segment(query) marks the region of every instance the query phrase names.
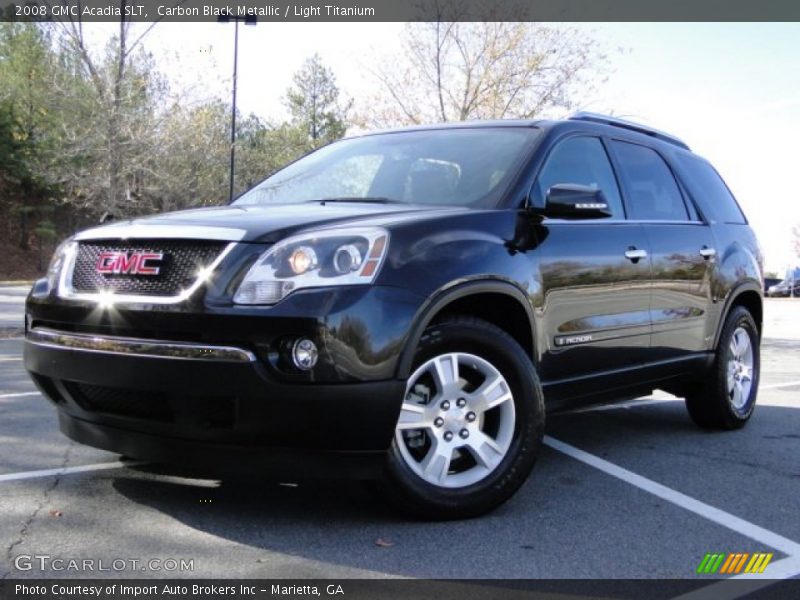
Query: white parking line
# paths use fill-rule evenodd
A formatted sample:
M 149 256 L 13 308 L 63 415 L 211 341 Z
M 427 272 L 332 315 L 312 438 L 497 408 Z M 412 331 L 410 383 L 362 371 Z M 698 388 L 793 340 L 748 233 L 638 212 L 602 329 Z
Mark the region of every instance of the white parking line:
M 0 362 L 20 361 L 22 361 L 22 357 L 0 357 Z
M 36 395 L 40 395 L 40 392 L 36 391 L 31 392 L 11 393 L 0 394 L 0 399 L 11 398 L 30 396 Z
M 677 491 L 656 482 L 575 447 L 546 435 L 543 442 L 548 446 L 573 458 L 678 506 L 714 522 L 733 531 L 779 551 L 790 556 L 800 556 L 800 544 L 780 535 Z
M 759 390 L 770 389 L 775 389 L 779 388 L 786 387 L 800 386 L 800 380 L 793 381 L 780 383 L 765 385 L 759 385 Z
M 145 463 L 139 462 L 131 462 L 113 461 L 115 462 L 101 463 L 71 467 L 66 467 L 16 473 L 12 473 L 0 475 L 0 483 L 53 476 L 105 470 L 122 468 L 141 465 Z
M 217 488 L 221 486 L 221 481 L 213 479 L 203 479 L 191 477 L 184 477 L 165 474 L 149 473 L 150 478 L 161 483 L 170 483 L 187 486 L 211 488 Z M 146 464 L 144 463 L 136 463 L 139 464 Z

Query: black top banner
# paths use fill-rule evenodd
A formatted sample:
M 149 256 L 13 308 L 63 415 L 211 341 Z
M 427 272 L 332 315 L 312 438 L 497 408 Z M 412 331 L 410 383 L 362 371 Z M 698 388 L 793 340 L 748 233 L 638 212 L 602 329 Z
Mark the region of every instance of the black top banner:
M 14 0 L 0 0 L 1 21 L 56 21 L 107 22 L 123 20 L 135 22 L 197 22 L 235 19 L 250 22 L 310 21 L 327 22 L 480 21 L 521 21 L 564 22 L 623 21 L 627 22 L 656 21 L 726 22 L 747 21 L 800 21 L 800 3 L 796 0 L 632 0 L 293 0 Z

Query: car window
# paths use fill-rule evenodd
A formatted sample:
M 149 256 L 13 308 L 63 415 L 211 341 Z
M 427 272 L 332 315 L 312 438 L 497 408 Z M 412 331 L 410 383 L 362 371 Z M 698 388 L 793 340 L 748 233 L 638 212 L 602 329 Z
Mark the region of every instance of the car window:
M 734 197 L 716 170 L 706 161 L 696 156 L 688 154 L 680 154 L 677 160 L 681 174 L 685 176 L 685 183 L 696 201 L 710 212 L 718 222 L 733 224 L 745 224 L 746 220 Z
M 321 171 L 303 182 L 302 193 L 314 198 L 325 197 L 368 197 L 371 184 L 383 161 L 383 156 L 374 154 L 365 154 L 348 157 L 331 165 L 329 169 Z
M 403 192 L 403 201 L 414 203 L 425 203 L 432 196 L 438 198 L 441 203 L 448 204 L 453 203 L 461 177 L 461 169 L 458 164 L 442 160 L 427 158 L 421 158 L 414 161 L 408 169 Z
M 403 203 L 484 207 L 496 206 L 520 169 L 539 133 L 538 129 L 527 127 L 465 127 L 458 129 L 424 130 L 370 135 L 338 141 L 307 155 L 266 179 L 236 200 L 235 204 L 280 204 L 339 199 L 354 200 L 371 198 Z
M 594 137 L 574 137 L 559 143 L 551 152 L 538 177 L 536 187 L 538 196 L 543 202 L 549 189 L 556 184 L 577 184 L 593 187 L 603 192 L 613 217 L 623 219 L 624 213 L 618 185 L 608 157 L 601 141 Z
M 641 145 L 613 140 L 612 145 L 624 179 L 629 198 L 631 218 L 641 220 L 688 221 L 689 217 L 680 189 L 671 171 L 661 156 L 653 150 Z

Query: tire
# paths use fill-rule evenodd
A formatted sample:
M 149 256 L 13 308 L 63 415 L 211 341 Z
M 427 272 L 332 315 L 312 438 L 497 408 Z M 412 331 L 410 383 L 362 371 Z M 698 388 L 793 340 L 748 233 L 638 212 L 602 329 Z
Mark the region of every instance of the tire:
M 760 375 L 759 333 L 752 315 L 744 307 L 738 306 L 731 311 L 726 320 L 716 349 L 714 361 L 704 384 L 691 391 L 686 397 L 686 406 L 692 420 L 701 428 L 712 430 L 731 430 L 743 427 L 751 417 L 755 407 Z
M 388 457 L 384 487 L 391 502 L 405 512 L 427 519 L 445 520 L 469 518 L 484 514 L 506 501 L 525 481 L 535 463 L 543 438 L 545 414 L 541 385 L 531 360 L 515 340 L 500 328 L 476 318 L 456 317 L 431 325 L 424 333 L 417 347 L 397 428 Z

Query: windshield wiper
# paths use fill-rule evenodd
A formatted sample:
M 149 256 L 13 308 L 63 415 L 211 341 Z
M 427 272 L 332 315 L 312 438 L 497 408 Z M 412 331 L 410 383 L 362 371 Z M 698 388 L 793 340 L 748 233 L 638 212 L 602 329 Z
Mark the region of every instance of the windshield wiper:
M 378 204 L 401 203 L 403 202 L 383 197 L 337 197 L 335 198 L 328 198 L 309 201 L 310 202 L 319 202 L 320 204 L 331 203 L 369 203 Z

